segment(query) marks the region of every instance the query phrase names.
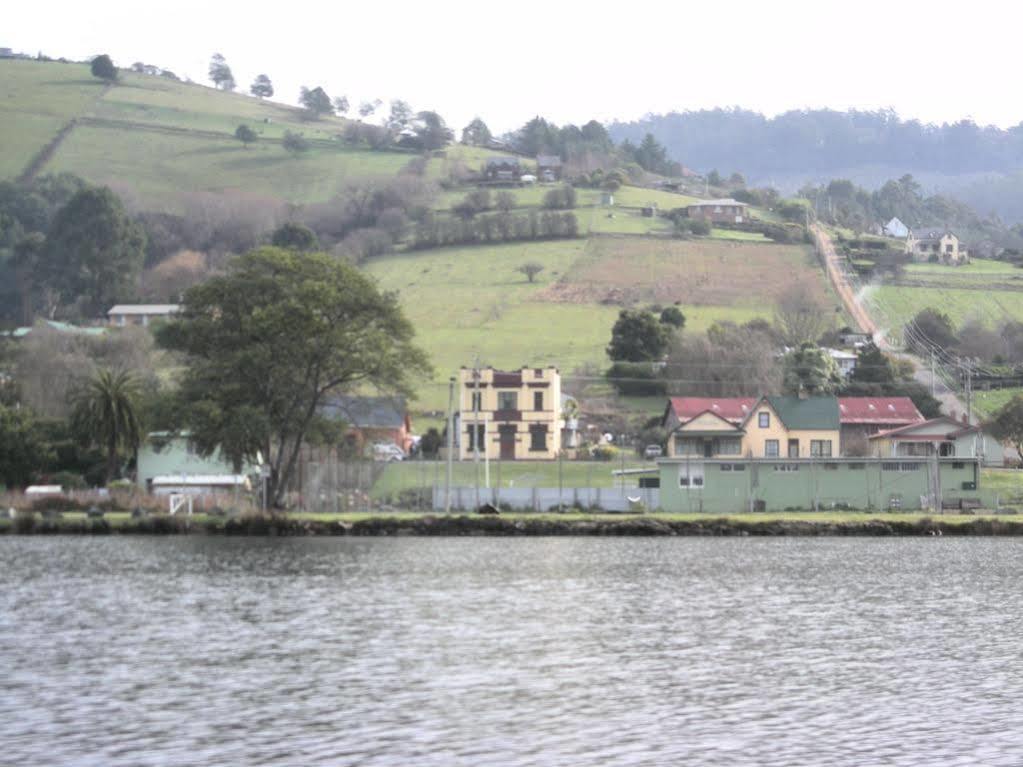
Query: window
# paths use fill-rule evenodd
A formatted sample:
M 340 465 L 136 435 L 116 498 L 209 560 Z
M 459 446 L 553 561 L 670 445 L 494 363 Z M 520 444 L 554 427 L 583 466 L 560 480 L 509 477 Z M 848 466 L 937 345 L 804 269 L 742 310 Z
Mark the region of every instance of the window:
M 759 428 L 770 428 L 770 412 L 760 412 L 758 415 L 758 422 Z
M 546 425 L 532 425 L 530 428 L 530 451 L 547 451 L 547 429 Z
M 904 472 L 917 471 L 922 468 L 923 464 L 919 463 L 900 463 L 900 471 Z
M 498 391 L 498 410 L 505 411 L 518 409 L 518 403 L 517 399 L 518 393 L 514 391 Z
M 836 471 L 839 469 L 839 465 L 836 463 L 824 463 L 824 469 L 828 471 Z
M 779 440 L 765 440 L 765 457 L 779 457 Z
M 471 394 L 471 404 L 470 409 L 474 411 L 482 410 L 482 392 L 473 391 Z
M 675 441 L 675 454 L 678 456 L 702 456 L 702 451 L 701 446 L 698 440 L 691 438 L 687 438 L 680 436 L 676 436 Z
M 467 437 L 468 443 L 467 450 L 475 452 L 477 444 L 481 450 L 485 450 L 485 433 L 486 425 L 480 422 L 474 430 L 472 423 L 467 427 Z
M 798 464 L 775 464 L 773 468 L 775 472 L 798 472 L 800 468 Z
M 847 465 L 849 470 L 865 470 L 865 464 L 861 463 L 851 463 Z
M 719 454 L 724 455 L 737 455 L 741 454 L 741 440 L 738 438 L 726 437 L 728 438 L 720 438 L 719 443 Z
M 800 445 L 798 439 L 789 439 L 787 448 L 788 458 L 798 458 L 800 454 Z
M 832 457 L 832 444 L 831 440 L 810 440 L 810 453 L 811 457 Z
M 543 391 L 535 391 L 533 398 L 533 409 L 537 411 L 543 411 Z
M 733 464 L 733 470 L 736 471 L 745 471 L 745 464 Z
M 704 485 L 704 469 L 702 464 L 697 465 L 683 466 L 679 466 L 679 486 L 685 488 L 702 488 Z
M 720 471 L 732 472 L 733 468 L 732 464 L 721 464 L 719 468 L 720 468 Z
M 953 462 L 952 465 L 952 469 L 964 469 L 965 467 L 965 462 Z
M 882 465 L 882 471 L 899 471 L 899 463 L 888 462 L 884 462 Z

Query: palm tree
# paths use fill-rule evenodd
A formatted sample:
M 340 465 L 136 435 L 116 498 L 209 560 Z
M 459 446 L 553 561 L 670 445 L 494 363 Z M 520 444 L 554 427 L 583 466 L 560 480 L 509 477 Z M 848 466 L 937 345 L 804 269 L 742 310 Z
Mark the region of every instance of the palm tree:
M 106 481 L 115 478 L 119 468 L 119 455 L 123 451 L 136 451 L 140 442 L 142 430 L 138 407 L 139 386 L 134 376 L 125 371 L 114 372 L 108 369 L 101 369 L 72 398 L 72 423 L 76 433 L 107 452 Z

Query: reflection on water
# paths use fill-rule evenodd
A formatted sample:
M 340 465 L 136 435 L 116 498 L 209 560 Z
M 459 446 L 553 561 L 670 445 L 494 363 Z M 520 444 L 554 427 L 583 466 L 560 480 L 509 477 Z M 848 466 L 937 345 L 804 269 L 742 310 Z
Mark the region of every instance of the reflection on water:
M 4 587 L 0 595 L 0 763 L 15 765 L 605 765 L 756 764 L 1017 765 L 1023 762 L 1020 649 L 1022 543 L 1014 540 L 490 539 L 11 538 L 0 539 Z

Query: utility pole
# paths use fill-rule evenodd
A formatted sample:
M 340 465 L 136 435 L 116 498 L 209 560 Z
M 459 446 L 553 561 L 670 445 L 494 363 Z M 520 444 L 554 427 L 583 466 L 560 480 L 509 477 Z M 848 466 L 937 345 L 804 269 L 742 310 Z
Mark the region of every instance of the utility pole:
M 474 461 L 475 503 L 475 509 L 479 511 L 480 505 L 479 457 L 479 444 L 480 440 L 479 423 L 480 397 L 480 378 L 479 359 L 477 355 L 474 365 L 472 374 L 474 383 L 473 404 L 473 433 Z
M 445 513 L 450 513 L 451 505 L 452 464 L 454 445 L 454 415 L 453 411 L 455 383 L 456 379 L 453 375 L 449 380 L 449 389 L 447 429 L 448 433 L 447 446 L 446 476 L 445 495 Z
M 931 356 L 931 372 L 932 376 L 931 389 L 931 393 L 932 397 L 936 396 L 936 377 L 935 354 L 934 350 L 932 348 L 930 358 Z

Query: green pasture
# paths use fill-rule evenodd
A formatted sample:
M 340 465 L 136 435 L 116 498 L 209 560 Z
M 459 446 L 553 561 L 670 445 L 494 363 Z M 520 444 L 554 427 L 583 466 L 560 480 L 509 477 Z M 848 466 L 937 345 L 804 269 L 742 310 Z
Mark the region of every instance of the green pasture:
M 869 306 L 880 309 L 880 321 L 889 323 L 893 328 L 900 327 L 924 308 L 934 308 L 946 313 L 957 326 L 970 319 L 978 319 L 994 327 L 1009 319 L 1023 320 L 1023 293 L 1012 291 L 956 289 L 955 283 L 950 281 L 943 287 L 919 287 L 882 285 L 870 288 L 866 298 Z
M 973 394 L 973 405 L 976 411 L 983 417 L 990 417 L 1011 400 L 1014 396 L 1023 395 L 1023 388 L 1003 388 L 1005 389 L 982 390 L 975 390 Z

